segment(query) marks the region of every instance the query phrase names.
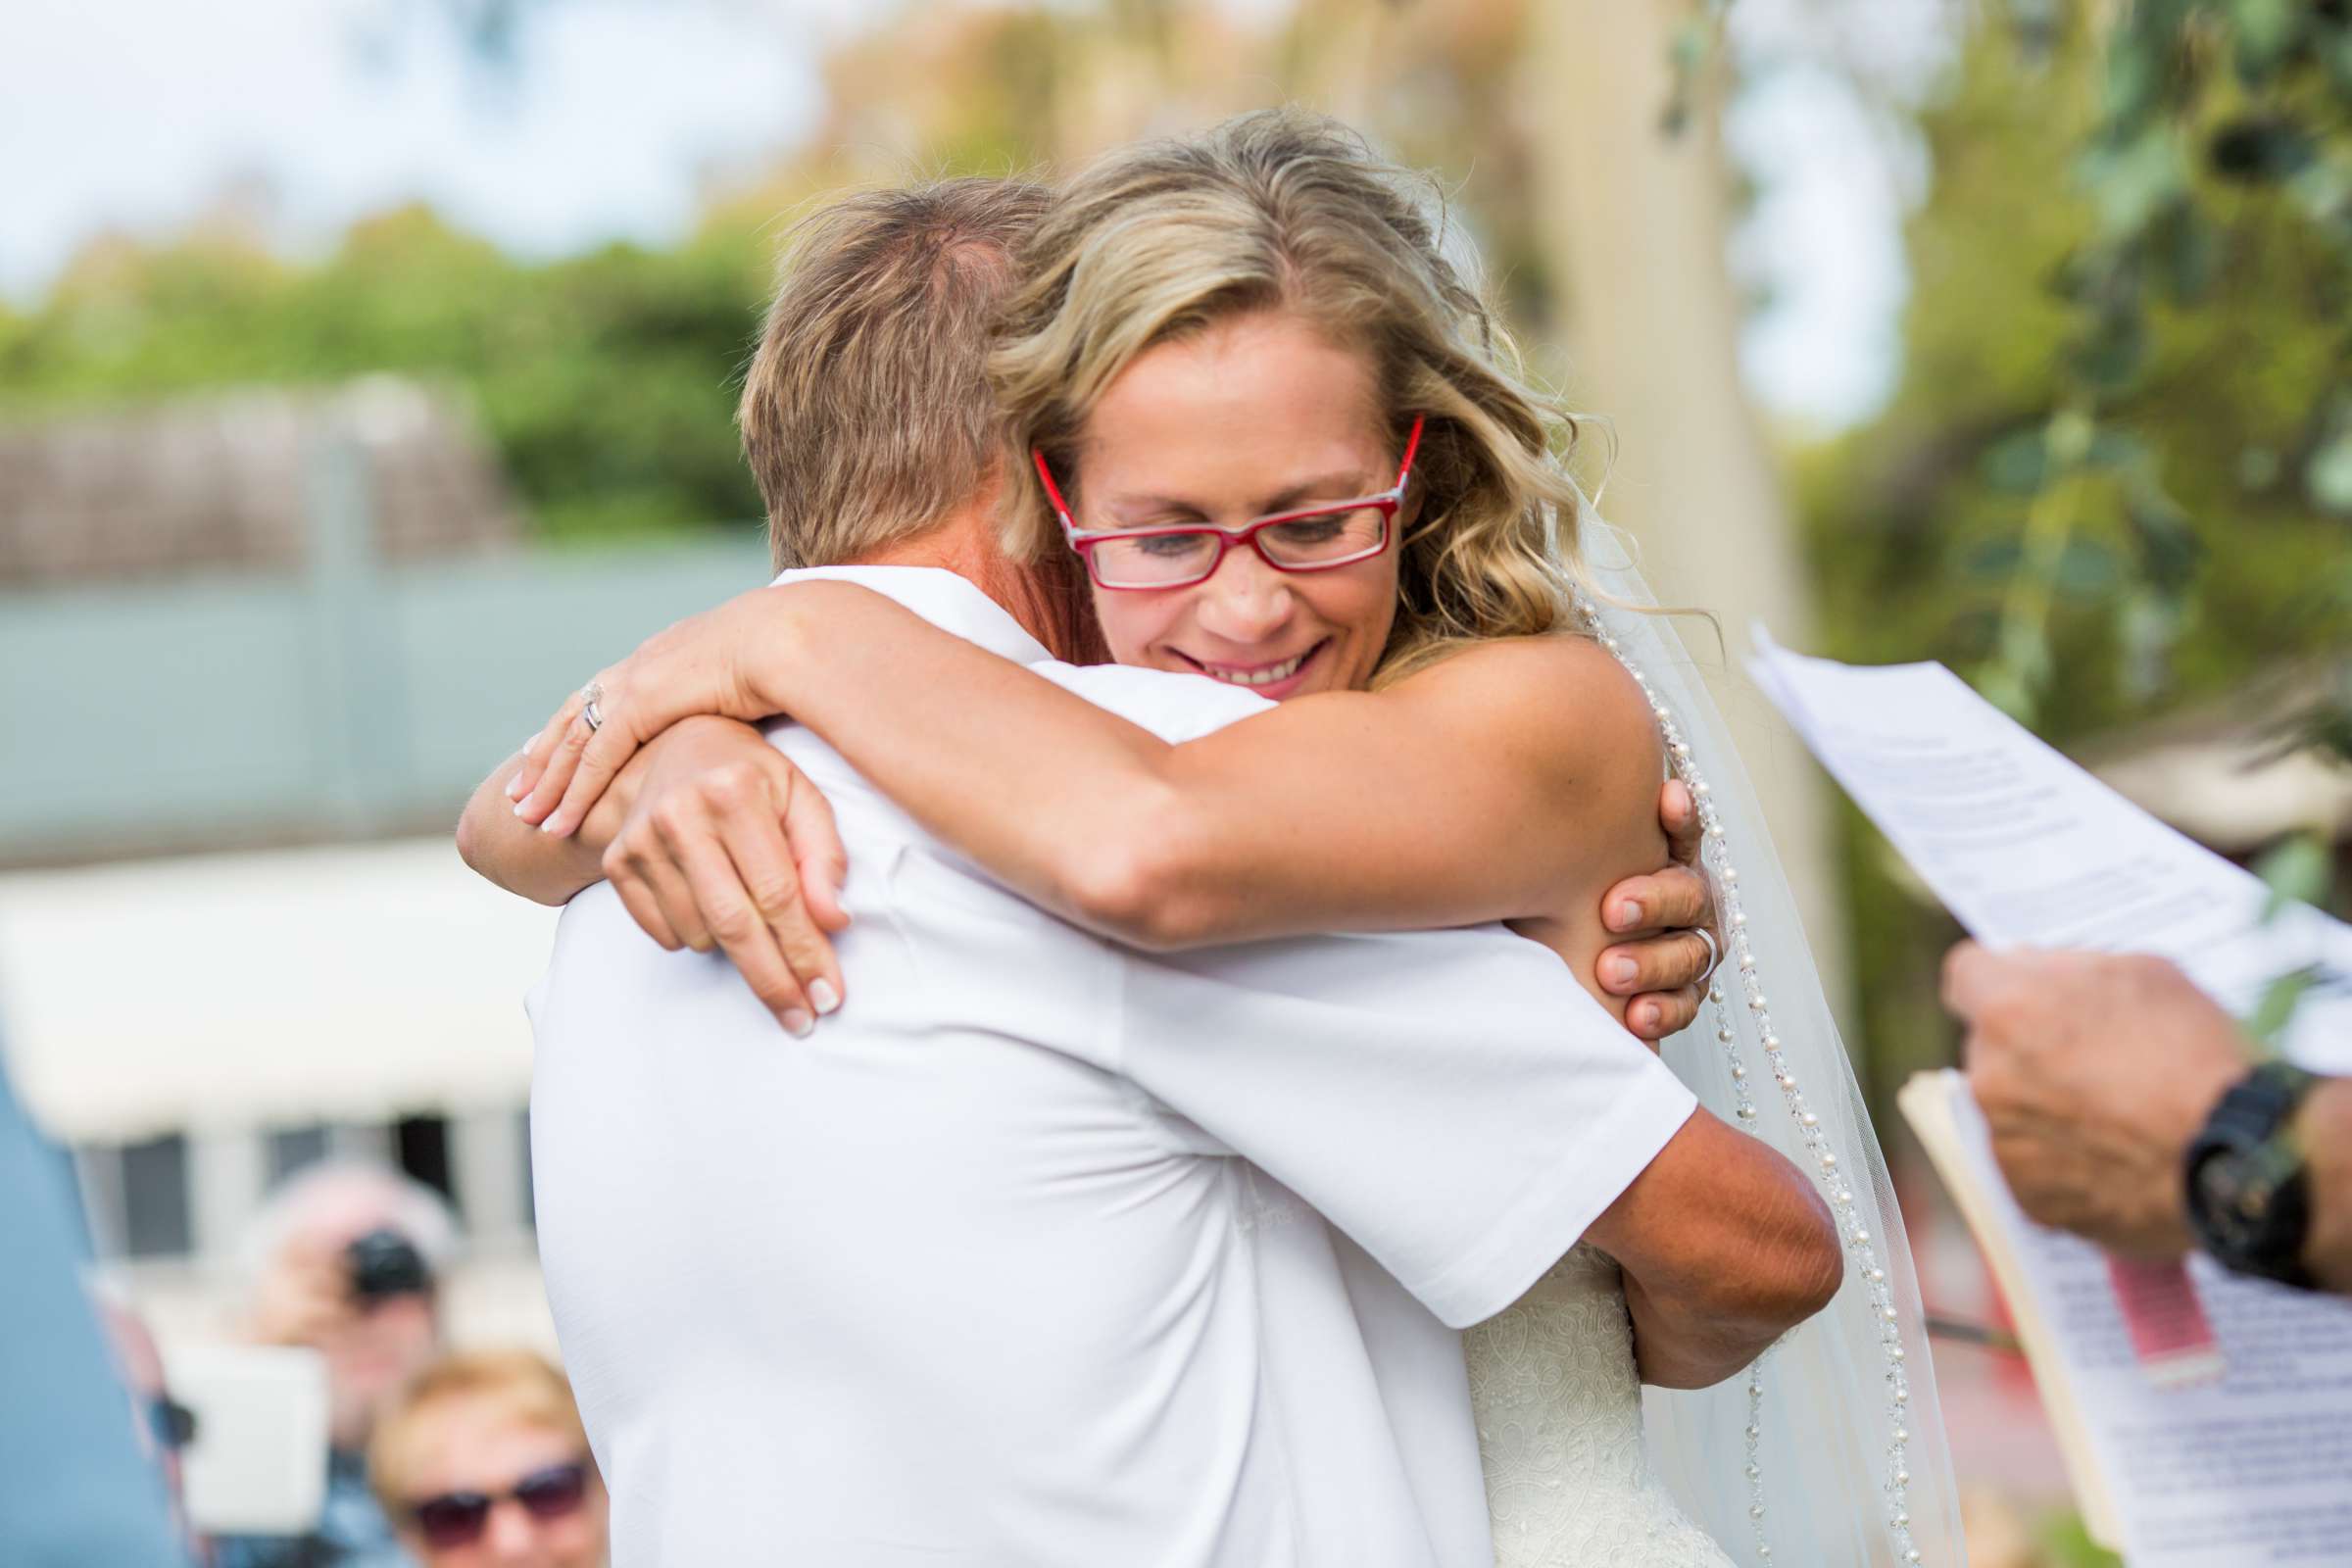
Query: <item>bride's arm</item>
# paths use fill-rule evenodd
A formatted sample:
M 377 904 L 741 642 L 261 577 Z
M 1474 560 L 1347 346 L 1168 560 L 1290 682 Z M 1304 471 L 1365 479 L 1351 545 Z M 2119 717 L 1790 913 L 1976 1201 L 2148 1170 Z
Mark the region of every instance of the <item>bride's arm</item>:
M 560 906 L 602 878 L 601 858 L 626 815 L 654 751 L 651 747 L 634 755 L 587 815 L 577 833 L 559 839 L 516 818 L 507 787 L 525 765 L 527 754 L 516 754 L 498 765 L 471 793 L 455 831 L 456 847 L 468 867 L 499 888 L 543 905 Z
M 1482 645 L 1380 693 L 1334 693 L 1302 699 L 1177 747 L 853 584 L 814 581 L 748 594 L 686 635 L 667 634 L 603 677 L 605 727 L 593 741 L 572 724 L 523 805 L 561 835 L 627 748 L 688 711 L 791 712 L 937 835 L 1044 906 L 1125 941 L 1163 948 L 1334 929 L 1398 929 L 1468 923 L 1557 908 L 1562 888 L 1600 888 L 1665 858 L 1655 822 L 1659 757 L 1646 704 L 1616 662 L 1583 639 L 1546 638 Z M 578 788 L 565 793 L 574 739 L 587 741 Z
M 575 834 L 559 838 L 517 818 L 510 796 L 523 759 L 510 759 L 477 787 L 457 829 L 457 847 L 469 867 L 497 886 L 543 904 L 560 905 L 608 875 L 633 919 L 665 949 L 722 950 L 784 1027 L 799 1035 L 843 1000 L 845 985 L 828 937 L 848 924 L 837 896 L 848 866 L 829 807 L 819 792 L 759 731 L 732 719 L 699 716 L 675 724 L 631 758 Z

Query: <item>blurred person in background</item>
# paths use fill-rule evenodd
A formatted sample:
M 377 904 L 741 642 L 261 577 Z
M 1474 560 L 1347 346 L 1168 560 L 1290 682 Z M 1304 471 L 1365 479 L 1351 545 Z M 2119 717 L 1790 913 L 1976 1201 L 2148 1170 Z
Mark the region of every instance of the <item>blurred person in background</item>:
M 1993 952 L 1963 942 L 1945 959 L 1943 1000 L 1966 1027 L 1966 1069 L 2004 1176 L 2027 1215 L 2128 1255 L 2168 1260 L 2199 1248 L 2235 1271 L 2307 1288 L 2352 1295 L 2352 1079 L 2315 1075 L 2280 1061 L 2262 1061 L 2236 1022 L 2167 960 L 2144 956 L 2033 951 Z
M 0 1071 L 0 1562 L 11 1568 L 184 1568 L 189 1560 L 177 1542 L 163 1482 L 143 1457 L 123 1415 L 126 1393 L 78 1274 L 81 1250 L 70 1191 L 58 1159 L 19 1108 L 5 1071 Z
M 218 1568 L 292 1568 L 296 1565 L 391 1568 L 408 1563 L 368 1481 L 365 1455 L 380 1414 L 405 1383 L 432 1358 L 440 1346 L 437 1282 L 455 1245 L 455 1223 L 446 1203 L 433 1191 L 378 1163 L 336 1160 L 311 1166 L 284 1182 L 256 1215 L 242 1250 L 254 1282 L 246 1331 L 257 1344 L 313 1348 L 324 1358 L 329 1396 L 328 1485 L 319 1524 L 310 1536 L 297 1538 L 226 1538 L 216 1544 Z
M 456 1352 L 433 1362 L 404 1388 L 378 1421 L 368 1454 L 371 1482 L 385 1513 L 422 1568 L 598 1568 L 606 1561 L 609 1505 L 568 1383 L 542 1355 L 524 1348 Z

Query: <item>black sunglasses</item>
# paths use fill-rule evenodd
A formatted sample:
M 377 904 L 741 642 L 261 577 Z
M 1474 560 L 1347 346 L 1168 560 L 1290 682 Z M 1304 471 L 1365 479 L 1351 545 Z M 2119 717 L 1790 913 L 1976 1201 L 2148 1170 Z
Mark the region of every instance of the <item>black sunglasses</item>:
M 579 1508 L 586 1494 L 588 1472 L 585 1462 L 575 1461 L 548 1466 L 524 1475 L 507 1493 L 453 1492 L 411 1502 L 409 1512 L 425 1544 L 439 1551 L 475 1544 L 486 1530 L 491 1509 L 498 1503 L 512 1498 L 537 1520 L 552 1520 L 565 1516 Z

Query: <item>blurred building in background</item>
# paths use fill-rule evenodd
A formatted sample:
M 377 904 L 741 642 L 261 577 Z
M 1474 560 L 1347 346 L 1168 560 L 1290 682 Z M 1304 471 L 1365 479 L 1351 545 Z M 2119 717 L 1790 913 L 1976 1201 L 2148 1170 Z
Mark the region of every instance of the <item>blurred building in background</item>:
M 516 543 L 523 529 L 496 458 L 461 401 L 388 374 L 363 380 L 336 394 L 252 387 L 148 407 L 52 415 L 0 426 L 0 588 L 15 590 L 80 584 L 117 586 L 145 579 L 237 571 L 285 574 L 300 571 L 311 558 L 322 454 L 355 453 L 367 480 L 373 552 L 388 564 L 467 555 Z
M 266 1189 L 327 1153 L 382 1158 L 445 1194 L 470 1244 L 444 1297 L 460 1339 L 551 1342 L 531 1243 L 526 1113 L 530 1044 L 519 999 L 544 959 L 554 914 L 483 885 L 457 858 L 447 831 L 466 793 L 576 681 L 655 628 L 765 577 L 760 531 L 558 557 L 525 542 L 501 467 L 462 397 L 377 376 L 327 389 L 241 391 L 0 426 L 0 720 L 10 783 L 0 798 L 0 1013 L 20 1093 L 74 1156 L 98 1254 L 130 1276 L 142 1306 L 168 1339 L 218 1336 L 244 1287 L 236 1244 Z

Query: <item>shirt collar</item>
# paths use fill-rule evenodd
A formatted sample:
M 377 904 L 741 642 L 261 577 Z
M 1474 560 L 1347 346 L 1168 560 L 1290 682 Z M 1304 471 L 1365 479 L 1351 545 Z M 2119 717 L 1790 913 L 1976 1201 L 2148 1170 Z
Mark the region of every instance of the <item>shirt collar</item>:
M 944 567 L 847 564 L 785 570 L 772 581 L 776 585 L 805 580 L 825 579 L 853 582 L 888 597 L 936 625 L 1016 662 L 1026 664 L 1052 662 L 1054 655 L 1021 627 L 1012 615 L 969 580 Z

